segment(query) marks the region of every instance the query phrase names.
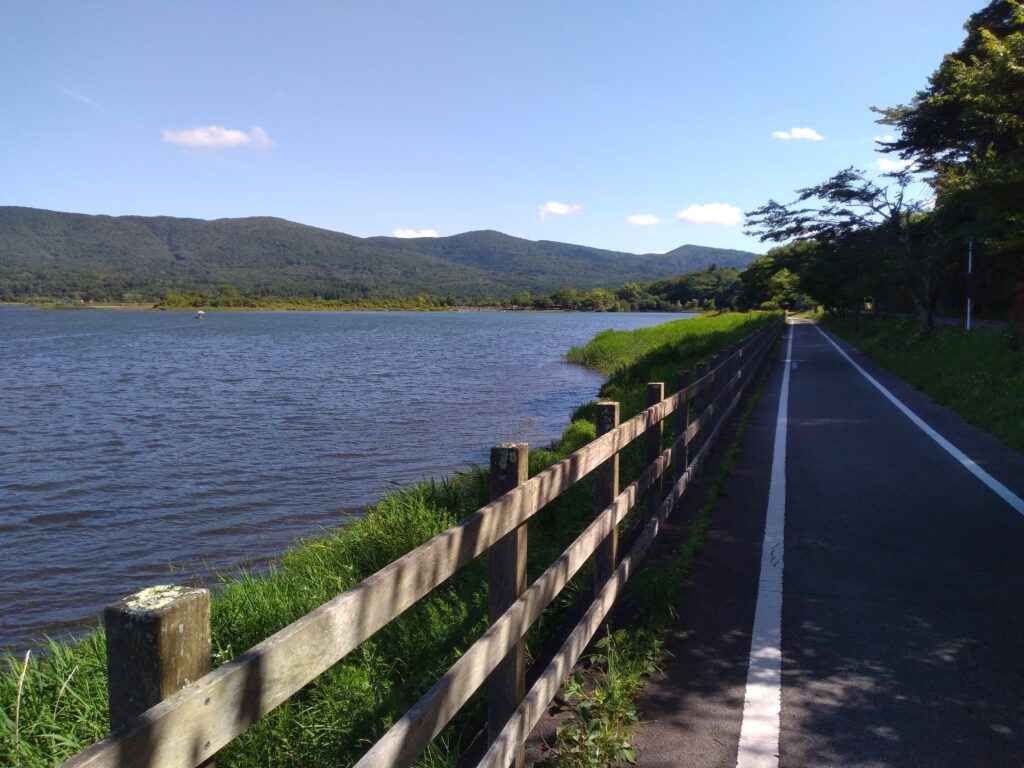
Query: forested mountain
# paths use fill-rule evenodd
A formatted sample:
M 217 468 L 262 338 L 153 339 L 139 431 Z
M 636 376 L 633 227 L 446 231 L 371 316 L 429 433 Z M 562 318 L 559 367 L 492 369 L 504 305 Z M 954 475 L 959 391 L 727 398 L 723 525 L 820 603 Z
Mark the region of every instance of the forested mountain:
M 686 272 L 698 271 L 713 265 L 723 268 L 742 269 L 756 256 L 749 252 L 692 245 L 686 245 L 664 254 L 637 255 L 545 240 L 531 241 L 488 230 L 467 233 L 441 238 L 423 238 L 404 240 L 393 238 L 370 238 L 370 241 L 385 242 L 442 258 L 463 265 L 479 267 L 502 273 L 527 275 L 558 274 L 572 276 L 581 266 L 601 272 L 589 283 L 563 280 L 561 284 L 569 284 L 581 287 L 608 287 L 630 281 L 653 280 Z
M 742 268 L 756 256 L 752 253 L 687 245 L 666 254 L 637 255 L 549 241 L 531 241 L 492 231 L 471 232 L 444 238 L 401 239 L 388 237 L 361 238 L 271 217 L 207 220 L 168 217 L 106 216 L 65 213 L 19 207 L 0 207 L 0 299 L 65 296 L 85 299 L 144 300 L 158 298 L 168 292 L 213 293 L 228 283 L 243 294 L 333 299 L 403 297 L 423 293 L 467 299 L 507 296 L 517 292 L 549 293 L 561 286 L 614 288 L 628 282 L 652 281 L 711 266 Z

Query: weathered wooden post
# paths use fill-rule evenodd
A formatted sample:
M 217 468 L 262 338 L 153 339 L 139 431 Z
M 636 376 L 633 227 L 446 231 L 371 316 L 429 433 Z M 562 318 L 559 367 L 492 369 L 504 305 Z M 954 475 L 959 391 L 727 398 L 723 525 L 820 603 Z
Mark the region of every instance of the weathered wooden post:
M 689 424 L 690 399 L 686 396 L 680 404 L 676 413 L 675 428 L 675 438 L 678 442 L 683 436 Z M 689 444 L 679 444 L 673 454 L 674 480 L 678 481 L 682 476 L 689 462 Z M 680 393 L 689 386 L 691 379 L 691 371 L 685 370 L 679 372 L 677 376 L 677 385 Z
M 660 456 L 663 439 L 663 422 L 659 420 L 645 431 L 644 439 L 645 451 L 645 465 L 649 467 Z M 667 472 L 654 480 L 646 495 L 645 502 L 645 523 L 655 516 L 662 501 L 664 488 L 669 487 L 665 481 L 669 473 Z M 664 398 L 664 382 L 649 382 L 646 386 L 646 407 L 649 408 L 661 402 Z M 649 546 L 647 556 L 652 558 L 658 554 L 658 540 L 654 539 Z
M 617 453 L 598 467 L 595 471 L 595 512 L 599 513 L 612 503 L 619 493 L 619 457 Z M 614 571 L 617 565 L 618 529 L 614 525 L 609 535 L 599 546 L 595 552 L 595 595 L 601 590 Z M 597 403 L 595 416 L 596 436 L 600 437 L 618 427 L 620 419 L 620 404 L 616 402 Z
M 721 354 L 709 356 L 708 370 L 712 378 L 709 398 L 714 412 L 709 427 L 708 439 L 710 439 L 714 429 L 718 427 L 722 419 L 724 395 L 724 370 L 722 366 L 723 356 Z M 716 445 L 710 442 L 706 456 L 709 460 L 716 452 Z M 710 470 L 710 461 L 705 466 L 705 471 Z
M 492 625 L 524 592 L 526 584 L 527 540 L 527 527 L 524 523 L 493 544 L 489 551 L 489 590 L 488 609 L 489 621 Z M 521 638 L 491 674 L 487 686 L 488 710 L 488 743 L 493 742 L 525 696 L 525 647 Z M 526 481 L 528 477 L 528 447 L 526 443 L 498 445 L 492 448 L 490 454 L 490 498 L 494 500 Z M 522 768 L 525 762 L 525 750 L 521 744 L 511 765 Z
M 648 428 L 645 433 L 645 464 L 648 466 L 659 458 L 663 441 L 663 423 L 659 420 L 656 424 Z M 646 515 L 648 520 L 655 514 L 662 500 L 664 473 L 661 478 L 655 481 L 647 495 L 646 502 Z M 649 408 L 661 402 L 664 398 L 664 382 L 649 382 L 646 386 L 646 407 Z
M 211 669 L 209 589 L 162 585 L 148 588 L 122 599 L 106 608 L 104 614 L 107 656 L 110 726 L 112 733 L 128 724 L 146 710 L 207 674 Z
M 734 354 L 736 349 L 736 345 L 732 345 L 723 350 L 723 392 L 725 393 L 724 404 L 726 408 L 730 398 L 730 393 L 733 388 Z
M 700 393 L 696 397 L 696 402 L 694 413 L 694 418 L 702 418 L 707 408 L 709 401 L 709 382 L 705 381 Z M 707 423 L 703 423 L 694 438 L 693 454 L 701 451 L 708 429 Z M 697 363 L 695 376 L 697 381 L 704 379 L 708 371 L 707 363 Z
M 712 377 L 712 382 L 710 390 L 710 401 L 717 402 L 721 387 L 721 376 L 720 363 L 721 359 L 720 355 L 710 355 L 708 365 L 708 372 Z
M 744 368 L 746 360 L 749 354 L 749 345 L 741 344 L 737 347 L 735 363 L 735 373 L 737 377 L 737 388 L 742 389 L 744 385 L 745 373 Z

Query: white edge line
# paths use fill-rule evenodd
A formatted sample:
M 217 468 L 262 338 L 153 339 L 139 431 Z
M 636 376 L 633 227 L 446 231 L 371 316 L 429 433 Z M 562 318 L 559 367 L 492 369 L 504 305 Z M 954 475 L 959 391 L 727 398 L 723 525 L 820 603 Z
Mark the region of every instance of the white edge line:
M 781 638 L 786 490 L 786 446 L 788 415 L 789 384 L 795 326 L 790 324 L 774 441 L 772 465 L 761 559 L 758 593 L 753 624 L 743 713 L 737 759 L 737 768 L 777 768 L 779 761 L 782 667 Z
M 989 474 L 919 417 L 858 364 L 832 339 L 817 325 L 817 324 L 813 324 L 819 333 L 860 373 L 899 410 L 970 472 L 1020 514 L 1024 516 L 1024 501 Z

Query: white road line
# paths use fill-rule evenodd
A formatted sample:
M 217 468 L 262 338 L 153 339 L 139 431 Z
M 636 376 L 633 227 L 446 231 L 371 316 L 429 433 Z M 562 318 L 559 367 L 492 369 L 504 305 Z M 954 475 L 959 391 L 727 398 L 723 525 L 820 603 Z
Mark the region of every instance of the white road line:
M 773 448 L 773 457 L 759 580 L 737 761 L 737 768 L 777 768 L 779 761 L 779 744 L 781 701 L 781 633 L 783 590 L 784 532 L 786 493 L 786 444 L 789 390 L 794 327 L 790 325 Z
M 953 445 L 919 417 L 859 365 L 815 324 L 815 328 L 839 353 L 898 409 L 970 472 L 1020 514 L 1024 515 L 1024 501 L 976 464 L 973 460 Z

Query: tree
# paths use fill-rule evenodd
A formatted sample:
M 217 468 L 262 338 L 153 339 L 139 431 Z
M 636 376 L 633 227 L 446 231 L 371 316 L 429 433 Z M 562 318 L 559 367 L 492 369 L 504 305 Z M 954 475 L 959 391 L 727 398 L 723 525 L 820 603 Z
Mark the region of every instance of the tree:
M 602 311 L 617 310 L 618 304 L 615 294 L 606 289 L 600 288 L 594 288 L 589 293 L 581 295 L 580 306 L 584 309 L 590 311 Z
M 740 275 L 741 287 L 734 301 L 734 305 L 737 309 L 746 310 L 757 308 L 762 304 L 769 301 L 769 291 L 768 286 L 772 276 L 780 268 L 776 264 L 773 253 L 777 249 L 773 249 L 766 254 L 755 258 Z
M 740 275 L 740 289 L 736 296 L 735 304 L 739 309 L 774 308 L 803 302 L 807 293 L 830 310 L 848 306 L 845 301 L 837 299 L 826 290 L 811 290 L 806 286 L 815 284 L 817 262 L 814 257 L 822 246 L 813 240 L 798 241 L 771 249 L 768 253 L 754 259 Z M 829 259 L 825 263 L 835 266 L 835 260 Z
M 510 304 L 519 307 L 528 307 L 532 305 L 533 301 L 531 294 L 527 291 L 522 291 L 517 293 L 510 298 Z
M 898 128 L 899 138 L 882 148 L 935 173 L 934 184 L 941 204 L 961 208 L 961 216 L 977 219 L 976 226 L 987 234 L 1011 242 L 1024 240 L 1024 9 L 1019 0 L 994 0 L 983 10 L 971 16 L 965 27 L 969 35 L 959 50 L 947 56 L 930 78 L 928 88 L 917 93 L 911 104 L 876 111 L 884 117 L 878 122 Z
M 562 309 L 571 309 L 575 308 L 579 305 L 581 298 L 581 294 L 577 289 L 566 286 L 561 286 L 552 293 L 550 298 L 553 306 Z
M 778 307 L 788 309 L 795 308 L 799 301 L 800 297 L 798 276 L 786 268 L 782 268 L 771 277 L 768 284 L 769 301 Z
M 1024 142 L 1024 10 L 1020 0 L 993 0 L 986 8 L 971 16 L 965 26 L 967 37 L 959 50 L 946 56 L 938 69 L 930 76 L 928 87 L 917 93 L 910 105 L 873 110 L 883 115 L 880 123 L 898 128 L 900 136 L 883 148 L 930 170 L 940 170 L 954 165 L 984 163 L 987 155 L 1019 161 Z
M 958 50 L 946 56 L 924 90 L 918 92 L 910 104 L 879 110 L 881 123 L 898 129 L 899 137 L 882 149 L 932 172 L 938 205 L 948 225 L 955 224 L 964 237 L 982 241 L 988 248 L 991 259 L 999 261 L 994 270 L 1017 288 L 1013 314 L 1019 323 L 1019 337 L 1024 340 L 1024 261 L 1021 251 L 1024 246 L 1024 4 L 1019 0 L 994 0 L 966 22 L 967 38 Z
M 771 200 L 765 205 L 747 214 L 747 233 L 758 236 L 763 241 L 815 240 L 827 253 L 847 254 L 869 242 L 872 249 L 883 258 L 891 277 L 902 284 L 912 301 L 924 327 L 931 328 L 942 277 L 951 267 L 946 250 L 934 247 L 941 234 L 924 201 L 909 197 L 908 188 L 914 179 L 912 173 L 906 170 L 882 175 L 893 183 L 883 186 L 868 178 L 865 172 L 851 167 L 841 171 L 819 185 L 797 190 L 797 199 L 787 205 Z M 855 270 L 848 273 L 853 280 L 856 274 Z

